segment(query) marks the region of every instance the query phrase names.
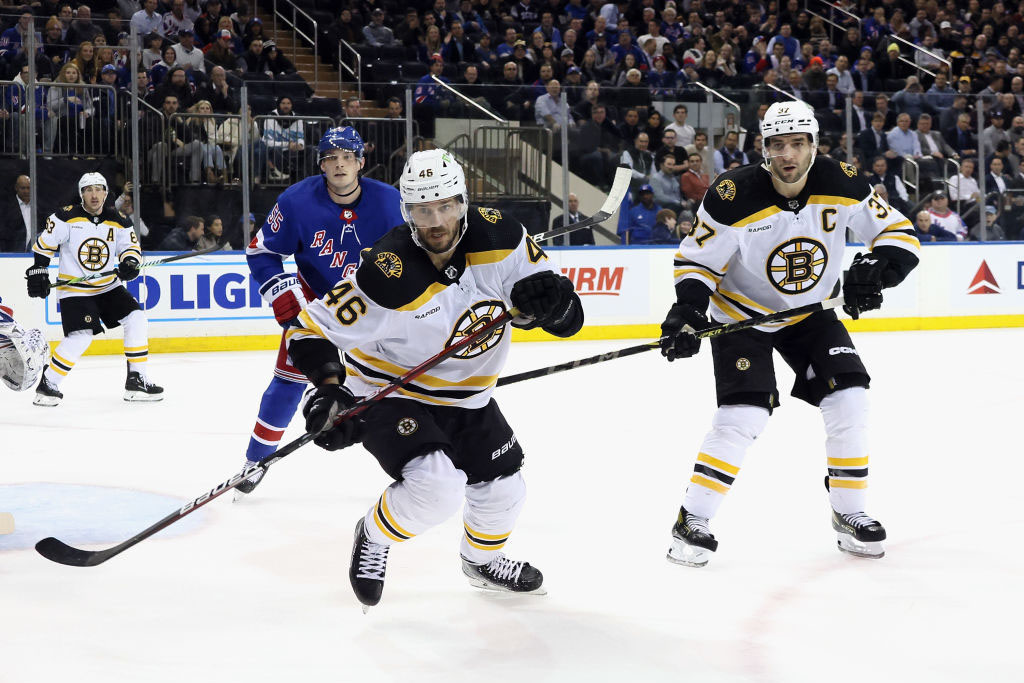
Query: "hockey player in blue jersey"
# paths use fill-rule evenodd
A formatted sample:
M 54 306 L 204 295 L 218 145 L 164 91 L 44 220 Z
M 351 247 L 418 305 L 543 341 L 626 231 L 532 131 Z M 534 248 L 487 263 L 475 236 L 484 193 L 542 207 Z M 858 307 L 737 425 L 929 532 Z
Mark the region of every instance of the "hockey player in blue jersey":
M 369 247 L 389 230 L 403 223 L 398 190 L 388 184 L 358 176 L 364 165 L 364 143 L 352 126 L 329 129 L 319 141 L 318 151 L 321 175 L 306 178 L 285 190 L 246 250 L 248 265 L 265 301 L 272 306 L 277 323 L 286 328 L 296 319 L 306 302 L 322 297 L 338 282 L 358 267 L 361 250 Z M 267 458 L 275 451 L 298 405 L 307 380 L 289 361 L 283 337 L 271 383 L 263 395 L 257 419 L 246 453 L 246 467 Z M 236 488 L 242 493 L 250 493 L 262 478 L 263 470 Z M 298 274 L 284 272 L 283 259 L 292 254 L 295 258 Z

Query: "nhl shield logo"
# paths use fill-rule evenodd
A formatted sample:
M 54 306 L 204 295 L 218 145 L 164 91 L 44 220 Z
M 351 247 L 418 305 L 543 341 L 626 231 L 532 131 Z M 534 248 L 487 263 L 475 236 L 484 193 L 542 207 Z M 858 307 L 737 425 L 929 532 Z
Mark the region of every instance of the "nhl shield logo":
M 840 166 L 846 175 L 851 178 L 857 174 L 857 168 L 845 162 L 840 162 Z
M 716 186 L 716 191 L 723 200 L 731 201 L 735 198 L 737 191 L 737 187 L 733 180 L 726 179 L 724 180 Z
M 348 223 L 350 223 L 358 219 L 356 212 L 351 209 L 345 208 L 340 215 L 341 219 Z
M 403 265 L 401 259 L 395 254 L 391 252 L 382 252 L 377 257 L 374 262 L 377 267 L 384 273 L 387 278 L 400 278 L 403 272 Z
M 409 436 L 415 433 L 418 429 L 418 423 L 414 418 L 406 417 L 399 420 L 396 426 L 396 432 L 401 436 Z
M 484 219 L 493 224 L 496 224 L 501 218 L 501 212 L 495 209 L 482 207 L 478 207 L 478 211 Z

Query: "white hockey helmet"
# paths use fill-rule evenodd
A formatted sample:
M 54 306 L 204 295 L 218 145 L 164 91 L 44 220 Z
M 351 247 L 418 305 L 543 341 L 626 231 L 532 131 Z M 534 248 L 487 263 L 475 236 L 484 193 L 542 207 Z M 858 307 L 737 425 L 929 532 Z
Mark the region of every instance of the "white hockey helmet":
M 465 218 L 468 207 L 467 189 L 464 172 L 461 166 L 449 152 L 439 148 L 412 153 L 404 168 L 400 179 L 401 211 L 404 219 L 413 227 L 412 234 L 413 240 L 421 247 L 410 212 L 411 205 L 457 197 L 461 204 L 460 220 L 464 220 L 459 240 L 465 231 Z
M 810 135 L 811 147 L 811 156 L 808 171 L 814 162 L 818 145 L 819 125 L 810 106 L 804 102 L 797 100 L 773 103 L 767 110 L 761 123 L 761 129 L 763 148 L 765 153 L 762 165 L 769 173 L 773 173 L 771 167 L 771 156 L 768 152 L 770 138 L 777 135 L 804 133 Z
M 97 172 L 90 172 L 82 175 L 78 183 L 78 189 L 80 196 L 86 187 L 97 185 L 102 186 L 104 190 L 108 190 L 108 185 L 103 175 Z

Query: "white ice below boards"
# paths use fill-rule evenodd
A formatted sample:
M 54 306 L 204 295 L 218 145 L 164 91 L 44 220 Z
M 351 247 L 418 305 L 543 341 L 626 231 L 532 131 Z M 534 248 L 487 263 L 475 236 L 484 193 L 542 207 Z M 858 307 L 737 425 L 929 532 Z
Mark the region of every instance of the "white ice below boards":
M 96 548 L 120 542 L 237 471 L 272 352 L 153 355 L 150 361 L 168 389 L 162 403 L 133 404 L 122 402 L 123 358 L 93 356 L 69 377 L 63 405 L 47 411 L 31 406 L 31 395 L 0 392 L 0 508 L 17 518 L 16 532 L 0 537 L 0 680 L 5 683 L 239 681 L 528 682 L 858 683 L 862 682 L 1024 681 L 1019 652 L 1024 519 L 1017 483 L 1024 477 L 1020 447 L 1024 330 L 856 334 L 855 341 L 872 375 L 870 510 L 890 532 L 883 560 L 862 560 L 837 551 L 824 486 L 823 431 L 818 411 L 786 396 L 792 377 L 779 363 L 783 402 L 750 452 L 713 528 L 720 545 L 708 567 L 697 569 L 671 564 L 664 558 L 689 471 L 715 405 L 709 353 L 668 365 L 656 351 L 501 388 L 495 394 L 526 450 L 529 498 L 506 551 L 542 569 L 548 596 L 516 596 L 470 588 L 459 561 L 460 515 L 391 552 L 387 589 L 380 604 L 363 616 L 346 579 L 353 524 L 388 480 L 360 446 L 333 455 L 309 445 L 276 464 L 252 499 L 232 506 L 229 495 L 97 568 L 52 565 L 30 549 L 35 540 L 50 535 Z M 508 374 L 638 343 L 637 340 L 513 345 Z M 299 436 L 298 418 L 284 440 Z

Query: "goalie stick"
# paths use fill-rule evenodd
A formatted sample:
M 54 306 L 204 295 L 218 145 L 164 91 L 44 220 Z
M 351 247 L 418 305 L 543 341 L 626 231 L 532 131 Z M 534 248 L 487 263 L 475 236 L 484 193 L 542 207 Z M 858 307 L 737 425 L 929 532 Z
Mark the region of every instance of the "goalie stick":
M 592 216 L 584 220 L 568 225 L 555 228 L 532 236 L 534 242 L 539 242 L 563 235 L 576 230 L 593 226 L 608 220 L 620 206 L 629 188 L 632 170 L 626 165 L 620 165 L 616 171 L 610 191 L 600 210 Z
M 495 386 L 499 387 L 544 376 L 633 355 L 659 348 L 662 339 L 580 359 L 499 378 Z M 695 334 L 699 338 L 709 338 L 793 317 L 832 309 L 843 305 L 844 301 L 842 297 L 828 300 L 732 323 L 717 325 Z
M 273 464 L 315 439 L 317 433 L 306 433 L 255 465 L 249 467 L 188 502 L 183 506 L 134 536 L 113 547 L 101 550 L 86 550 L 73 547 L 54 537 L 44 538 L 35 545 L 35 549 L 45 558 L 60 564 L 79 567 L 95 566 L 104 562 L 157 533 L 232 489 L 259 470 L 266 470 Z M 514 308 L 498 316 L 458 342 L 444 349 L 338 415 L 333 422 L 334 426 L 363 412 L 372 404 L 384 398 L 464 348 L 474 344 L 494 330 L 503 326 L 519 314 Z
M 140 266 L 140 270 L 146 268 L 207 254 L 223 249 L 223 245 L 217 245 L 205 249 L 176 255 L 174 256 L 153 260 L 143 262 Z M 56 287 L 75 284 L 81 282 L 97 279 L 117 274 L 117 270 L 110 270 L 97 273 L 70 279 L 71 280 L 58 280 L 50 284 L 52 287 Z

